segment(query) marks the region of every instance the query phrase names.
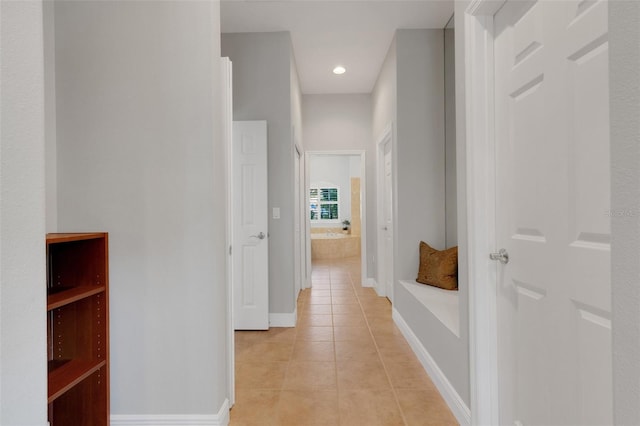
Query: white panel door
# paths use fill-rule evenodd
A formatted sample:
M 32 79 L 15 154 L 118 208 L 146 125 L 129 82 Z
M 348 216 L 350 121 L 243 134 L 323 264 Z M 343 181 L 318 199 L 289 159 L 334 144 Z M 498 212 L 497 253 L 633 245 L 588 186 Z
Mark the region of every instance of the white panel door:
M 498 248 L 505 248 L 510 256 L 507 264 L 498 263 L 498 358 L 501 425 L 612 425 L 611 319 L 609 193 L 610 172 L 609 166 L 607 3 L 603 1 L 508 1 L 496 15 L 494 23 L 495 39 L 496 224 Z
M 268 240 L 267 169 L 267 121 L 234 121 L 233 126 L 233 220 L 234 225 L 232 250 L 234 290 L 234 326 L 236 330 L 265 330 L 269 328 Z
M 384 244 L 384 252 L 385 258 L 380 260 L 384 263 L 384 280 L 385 292 L 388 299 L 393 303 L 393 282 L 394 284 L 393 273 L 394 260 L 393 253 L 393 181 L 392 158 L 392 144 L 389 140 L 384 147 L 384 172 L 383 181 L 384 187 L 383 198 Z

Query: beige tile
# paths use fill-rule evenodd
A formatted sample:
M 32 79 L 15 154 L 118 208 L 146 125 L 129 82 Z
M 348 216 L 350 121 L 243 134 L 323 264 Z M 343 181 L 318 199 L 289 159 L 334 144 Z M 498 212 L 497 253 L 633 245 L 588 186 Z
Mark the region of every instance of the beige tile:
M 330 305 L 332 302 L 332 298 L 330 297 L 324 297 L 317 296 L 319 297 L 312 297 L 314 296 L 310 297 L 307 303 L 311 305 L 316 304 Z
M 298 326 L 333 326 L 332 315 L 328 314 L 304 314 L 299 316 L 298 321 Z M 331 306 L 329 305 L 314 305 L 317 306 Z
M 449 426 L 458 425 L 458 423 L 442 398 L 436 391 L 412 390 L 398 390 L 397 393 L 399 404 L 407 422 L 407 426 Z
M 355 297 L 355 293 L 353 289 L 352 288 L 348 288 L 344 287 L 346 288 L 332 288 L 331 292 L 331 296 L 336 297 Z
M 236 393 L 236 401 L 234 406 L 230 411 L 230 424 L 234 426 L 274 426 L 278 425 L 278 403 L 280 399 L 280 390 L 275 390 L 238 389 Z
M 334 305 L 341 304 L 359 304 L 358 299 L 356 296 L 332 296 L 332 302 Z
M 370 296 L 372 291 L 374 291 L 372 288 L 368 287 L 363 287 L 359 282 L 355 281 L 354 282 L 354 290 L 358 295 L 360 297 L 365 296 L 363 297 L 368 297 Z
M 273 327 L 266 331 L 235 331 L 234 336 L 236 341 L 242 340 L 259 341 L 291 341 L 296 339 L 296 328 L 287 328 Z
M 292 361 L 335 361 L 334 348 L 334 342 L 325 341 L 308 341 L 298 340 L 293 348 Z
M 396 336 L 403 337 L 403 336 L 399 328 L 392 322 L 384 322 L 386 323 L 381 323 L 371 327 L 371 333 L 376 337 L 381 336 L 379 337 L 390 336 Z
M 236 389 L 281 389 L 283 384 L 288 365 L 288 362 L 260 362 L 256 363 L 236 363 Z
M 311 290 L 329 290 L 331 289 L 331 285 L 330 281 L 325 281 L 327 282 L 314 282 L 313 281 Z
M 364 319 L 364 315 L 360 313 L 352 314 L 339 314 L 333 313 L 333 325 L 336 326 L 362 327 L 366 327 L 367 325 Z M 346 306 L 354 306 L 352 305 L 343 305 Z
M 371 316 L 367 317 L 367 320 L 369 325 L 372 329 L 378 327 L 388 327 L 392 325 L 395 325 L 394 321 L 391 316 L 392 315 L 381 315 L 379 316 Z
M 333 291 L 329 288 L 322 289 L 317 287 L 313 287 L 310 291 L 310 294 L 312 298 L 317 297 L 330 297 Z
M 333 329 L 332 327 L 318 327 L 312 326 L 306 327 L 300 326 L 298 328 L 298 332 L 297 336 L 298 340 L 315 341 L 333 341 L 334 338 Z
M 436 388 L 419 362 L 387 362 L 385 365 L 393 387 L 397 389 L 410 389 L 435 390 Z
M 362 310 L 358 304 L 344 304 L 342 305 L 333 305 L 332 312 L 335 314 L 362 314 Z
M 347 340 L 354 341 L 371 342 L 372 338 L 368 328 L 366 327 L 350 327 L 334 326 L 334 337 L 335 341 L 343 341 Z
M 331 288 L 333 290 L 351 290 L 353 287 L 351 283 L 347 282 L 337 282 L 333 283 L 332 281 Z
M 285 426 L 303 425 L 306 426 L 334 426 L 339 424 L 338 409 L 338 395 L 336 390 L 326 391 L 283 391 L 281 394 L 278 412 L 280 425 Z
M 402 362 L 419 362 L 413 351 L 406 341 L 402 336 L 376 336 L 375 341 L 384 364 Z
M 305 311 L 306 313 L 311 314 L 317 315 L 320 314 L 331 314 L 333 310 L 331 305 L 317 305 L 313 304 L 315 305 L 307 305 Z
M 242 363 L 245 362 L 285 362 L 290 360 L 293 349 L 293 341 L 274 342 L 270 341 L 266 342 L 257 342 L 252 344 L 236 346 L 236 362 Z
M 335 341 L 335 353 L 336 361 L 380 361 L 380 357 L 372 340 L 368 341 Z
M 335 362 L 292 361 L 289 365 L 283 385 L 283 390 L 332 390 L 336 389 L 336 369 Z
M 368 389 L 370 390 L 348 390 L 339 392 L 340 424 L 350 426 L 403 426 L 404 422 L 392 390 Z
M 380 310 L 386 310 L 391 311 L 392 305 L 386 297 L 380 297 L 375 294 L 368 294 L 360 294 L 359 297 L 361 304 L 369 310 L 379 309 Z
M 375 341 L 379 348 L 392 348 L 405 347 L 410 350 L 410 347 L 404 336 L 400 335 L 393 335 L 387 336 L 382 335 L 378 336 L 374 336 Z
M 374 361 L 358 360 L 356 361 L 341 361 L 337 362 L 337 371 L 338 387 L 340 390 L 345 389 L 385 389 L 390 388 L 390 384 L 382 364 L 379 360 Z

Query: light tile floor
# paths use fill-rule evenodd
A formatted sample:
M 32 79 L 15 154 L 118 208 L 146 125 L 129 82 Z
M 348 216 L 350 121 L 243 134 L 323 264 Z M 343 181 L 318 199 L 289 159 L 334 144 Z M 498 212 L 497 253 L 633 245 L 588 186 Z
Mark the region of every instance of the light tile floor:
M 236 403 L 231 412 L 231 426 L 292 426 L 381 426 L 458 425 L 455 419 L 391 318 L 391 305 L 387 299 L 378 297 L 373 289 L 361 287 L 360 258 L 313 262 L 312 289 L 303 290 L 298 301 L 298 326 L 294 328 L 273 328 L 268 331 L 236 331 Z

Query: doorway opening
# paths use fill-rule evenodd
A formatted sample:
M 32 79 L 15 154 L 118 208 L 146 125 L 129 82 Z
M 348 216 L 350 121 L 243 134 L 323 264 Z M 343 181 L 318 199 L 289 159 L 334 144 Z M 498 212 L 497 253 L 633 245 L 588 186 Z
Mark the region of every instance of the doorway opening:
M 312 270 L 312 265 L 320 263 L 330 263 L 334 260 L 347 260 L 353 264 L 360 265 L 353 279 L 359 283 L 366 277 L 366 221 L 363 207 L 365 203 L 365 160 L 363 151 L 343 152 L 307 152 L 307 169 L 306 199 L 309 225 L 307 238 L 308 242 L 307 260 L 309 266 L 308 270 Z

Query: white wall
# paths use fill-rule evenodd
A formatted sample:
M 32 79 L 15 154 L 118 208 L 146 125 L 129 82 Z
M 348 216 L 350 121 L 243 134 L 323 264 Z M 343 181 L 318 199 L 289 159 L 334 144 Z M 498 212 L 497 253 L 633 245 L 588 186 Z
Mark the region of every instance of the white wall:
M 416 275 L 419 262 L 418 250 L 420 239 L 441 250 L 445 247 L 445 225 L 444 108 L 443 30 L 398 30 L 396 34 L 397 47 L 397 137 L 395 162 L 396 184 L 395 245 L 396 253 L 395 280 L 411 278 Z
M 269 213 L 275 207 L 279 207 L 281 214 L 280 219 L 269 218 L 269 313 L 293 313 L 296 307 L 294 297 L 294 147 L 292 137 L 292 117 L 298 122 L 295 104 L 297 96 L 292 94 L 293 81 L 292 72 L 295 68 L 292 56 L 290 35 L 286 32 L 273 32 L 271 33 L 231 33 L 222 35 L 222 54 L 229 57 L 233 64 L 233 96 L 234 120 L 267 120 L 268 134 L 268 181 Z
M 97 230 L 110 232 L 111 336 L 111 410 L 114 415 L 217 414 L 226 396 L 226 346 L 225 235 L 226 215 L 224 177 L 225 156 L 221 133 L 219 22 L 219 2 L 138 2 L 120 1 L 98 2 L 56 1 L 55 6 L 58 190 L 58 226 L 61 231 Z
M 469 405 L 468 325 L 466 281 L 460 280 L 460 338 L 456 337 L 402 287 L 396 284 L 399 279 L 416 279 L 419 262 L 419 243 L 421 239 L 439 249 L 445 248 L 445 146 L 444 123 L 444 59 L 442 30 L 398 30 L 387 55 L 373 93 L 373 123 L 374 135 L 380 135 L 389 123 L 394 121 L 394 178 L 395 282 L 394 303 L 396 308 L 434 359 L 463 400 Z
M 611 1 L 609 5 L 610 87 L 612 202 L 612 277 L 614 409 L 614 422 L 618 425 L 640 424 L 640 209 L 640 3 L 633 1 Z
M 352 94 L 344 95 L 303 95 L 303 124 L 305 143 L 305 149 L 309 151 L 332 151 L 365 150 L 365 158 L 366 204 L 363 208 L 366 218 L 367 236 L 366 240 L 367 264 L 367 273 L 369 278 L 375 278 L 377 274 L 375 259 L 377 249 L 376 234 L 377 213 L 376 208 L 376 148 L 372 132 L 372 98 L 370 94 Z
M 368 258 L 370 275 L 381 285 L 378 275 L 380 262 L 376 259 L 377 249 L 382 242 L 378 232 L 382 225 L 378 221 L 384 219 L 378 217 L 378 202 L 377 193 L 378 177 L 377 164 L 381 163 L 379 156 L 379 144 L 386 129 L 391 126 L 393 143 L 392 154 L 394 158 L 396 154 L 397 128 L 397 66 L 396 37 L 394 36 L 382 66 L 372 93 L 372 128 L 376 167 L 373 180 L 377 188 L 373 198 L 375 203 L 369 211 L 376 212 L 370 222 L 374 232 L 369 234 L 378 236 L 370 239 L 376 242 L 376 250 L 370 253 Z
M 46 207 L 46 232 L 57 232 L 57 155 L 56 132 L 56 108 L 55 85 L 55 38 L 54 5 L 54 1 L 43 1 L 44 78 L 45 96 L 45 108 L 44 112 L 45 122 L 45 163 Z
M 4 2 L 0 3 L 0 86 L 2 93 L 0 100 L 0 335 L 0 424 L 16 426 L 47 425 L 46 296 L 45 252 L 44 125 L 43 21 L 41 1 Z
M 447 248 L 452 247 L 457 245 L 458 238 L 457 233 L 457 181 L 456 144 L 456 113 L 455 90 L 455 30 L 451 28 L 444 29 L 444 59 L 445 75 L 444 79 L 445 87 L 445 183 L 446 181 L 445 193 L 446 240 L 445 244 Z

